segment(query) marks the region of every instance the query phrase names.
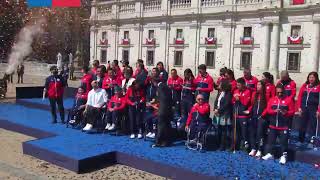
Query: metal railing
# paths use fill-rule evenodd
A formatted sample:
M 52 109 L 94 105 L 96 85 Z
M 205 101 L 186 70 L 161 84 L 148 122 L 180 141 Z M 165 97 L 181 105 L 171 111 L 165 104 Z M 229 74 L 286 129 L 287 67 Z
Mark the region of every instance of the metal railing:
M 146 1 L 143 6 L 143 10 L 146 11 L 156 11 L 161 10 L 161 0 L 149 0 L 151 1 Z

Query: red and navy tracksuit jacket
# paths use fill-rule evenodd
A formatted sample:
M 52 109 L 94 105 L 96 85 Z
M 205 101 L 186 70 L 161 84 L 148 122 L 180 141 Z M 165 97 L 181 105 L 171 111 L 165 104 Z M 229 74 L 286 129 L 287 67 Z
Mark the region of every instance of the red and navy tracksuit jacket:
M 48 77 L 47 76 L 45 83 L 45 88 L 47 91 L 48 98 L 52 99 L 56 99 L 63 98 L 64 88 L 66 84 L 62 76 L 58 75 L 52 75 Z
M 243 78 L 245 81 L 247 88 L 248 88 L 252 91 L 256 91 L 257 87 L 258 79 L 256 77 L 252 76 L 251 77 L 250 79 L 246 79 L 244 76 Z
M 277 95 L 269 100 L 267 108 L 267 113 L 269 116 L 269 122 L 270 120 L 269 128 L 277 130 L 287 130 L 288 128 L 289 122 L 289 118 L 291 118 L 293 116 L 294 112 L 294 105 L 293 100 L 289 97 L 284 96 L 281 98 L 280 99 Z M 284 115 L 280 112 L 275 111 L 278 109 L 283 110 L 284 110 L 288 111 Z
M 129 87 L 127 91 L 126 97 L 126 101 L 128 105 L 133 106 L 134 106 L 136 102 L 139 104 L 140 104 L 140 102 L 144 103 L 145 101 L 145 94 L 143 89 L 141 88 L 138 90 L 134 92 L 132 88 L 133 87 Z
M 237 89 L 234 91 L 233 96 L 233 97 L 232 101 L 234 105 L 234 110 L 236 111 L 237 109 L 237 117 L 235 118 L 249 118 L 249 116 L 248 114 L 244 114 L 243 111 L 249 110 L 249 109 L 251 105 L 251 91 L 247 88 L 241 91 Z M 239 101 L 236 101 L 235 96 L 238 95 L 239 95 Z
M 287 97 L 291 97 L 294 101 L 296 94 L 296 83 L 292 80 L 290 79 L 286 81 L 282 80 L 278 81 L 277 84 L 277 85 L 280 84 L 283 86 L 284 86 L 285 90 L 284 93 Z
M 268 103 L 269 99 L 270 99 L 275 96 L 275 85 L 270 83 L 266 83 L 266 100 Z
M 299 96 L 298 94 L 298 99 L 297 103 L 298 107 L 302 109 L 302 110 L 307 109 L 313 111 L 317 111 L 317 109 L 320 113 L 320 108 L 319 104 L 320 84 L 313 86 L 314 85 L 304 83 L 300 89 Z
M 205 103 L 201 105 L 197 103 L 192 107 L 192 108 L 188 116 L 187 123 L 186 121 L 186 126 L 190 127 L 190 125 L 195 125 L 204 126 L 209 125 L 210 121 L 209 114 L 210 116 L 210 105 L 207 103 Z
M 181 100 L 181 94 L 183 82 L 183 79 L 181 77 L 177 76 L 176 78 L 172 78 L 172 77 L 169 78 L 167 83 L 169 88 L 171 89 L 172 95 L 172 99 L 174 103 L 182 101 Z
M 113 95 L 108 103 L 108 109 L 113 108 L 115 112 L 116 111 L 121 111 L 125 109 L 126 105 L 126 97 L 122 96 L 124 97 L 119 97 L 116 95 L 114 95 L 114 97 Z
M 208 101 L 210 96 L 210 91 L 211 93 L 214 89 L 213 86 L 214 82 L 212 77 L 207 73 L 204 78 L 203 76 L 202 78 L 201 74 L 198 75 L 195 80 L 195 83 L 198 90 L 197 90 L 196 94 L 201 94 L 203 95 L 205 100 Z
M 108 97 L 109 98 L 111 98 L 114 94 L 114 87 L 117 86 L 121 87 L 121 81 L 117 76 L 113 78 L 109 77 L 104 77 L 102 84 L 102 88 L 106 90 Z M 112 87 L 110 86 L 111 84 L 112 86 Z
M 89 92 L 92 88 L 91 83 L 93 81 L 93 77 L 92 74 L 86 74 L 82 77 L 81 82 L 81 86 L 84 90 L 84 91 L 87 96 Z

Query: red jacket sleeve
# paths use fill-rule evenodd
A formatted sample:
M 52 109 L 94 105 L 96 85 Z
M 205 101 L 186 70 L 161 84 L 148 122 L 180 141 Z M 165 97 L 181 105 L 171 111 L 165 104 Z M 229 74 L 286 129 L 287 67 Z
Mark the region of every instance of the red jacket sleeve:
M 276 114 L 276 111 L 272 109 L 272 105 L 273 99 L 274 98 L 270 99 L 269 103 L 268 101 L 267 110 L 267 114 L 273 115 Z
M 132 89 L 130 88 L 128 88 L 126 96 L 126 100 L 127 104 L 131 105 L 132 107 L 134 104 L 135 103 L 131 101 L 130 98 L 129 98 L 132 93 Z
M 253 93 L 252 92 L 250 107 L 249 105 L 248 111 L 251 112 L 253 108 L 254 103 L 254 99 L 256 92 L 255 90 Z
M 306 86 L 305 82 L 300 89 L 298 96 L 297 103 L 298 110 L 301 106 L 301 105 L 302 101 L 301 103 L 302 99 L 303 93 L 306 87 Z
M 112 108 L 112 102 L 111 102 L 113 98 L 113 96 L 109 102 L 108 103 L 107 109 L 108 107 L 108 109 Z
M 195 113 L 197 105 L 196 103 L 192 108 L 188 115 L 188 117 L 186 122 L 186 126 L 189 126 L 190 125 L 192 120 L 192 115 L 194 111 Z
M 146 97 L 143 89 L 140 89 L 141 97 L 141 101 L 144 102 L 146 101 Z
M 290 86 L 292 87 L 291 98 L 294 99 L 296 95 L 296 83 L 293 81 L 291 81 Z

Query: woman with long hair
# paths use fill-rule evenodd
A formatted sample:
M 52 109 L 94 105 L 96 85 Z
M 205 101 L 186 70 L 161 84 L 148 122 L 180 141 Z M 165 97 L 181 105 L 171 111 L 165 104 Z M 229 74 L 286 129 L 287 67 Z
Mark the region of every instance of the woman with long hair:
M 234 91 L 237 87 L 237 83 L 235 79 L 234 73 L 231 69 L 227 69 L 226 72 L 225 77 L 229 82 L 231 85 L 231 92 L 233 93 Z
M 319 118 L 319 114 L 320 110 L 319 106 L 320 96 L 319 98 L 320 90 L 320 84 L 318 74 L 317 72 L 310 72 L 308 75 L 307 80 L 302 86 L 300 89 L 298 97 L 297 104 L 299 109 L 298 110 L 301 117 L 300 129 L 299 134 L 299 140 L 302 144 L 304 142 L 306 134 L 306 132 L 310 132 L 309 133 L 308 141 L 310 142 L 310 138 L 315 135 L 316 130 L 317 126 L 317 119 Z M 306 128 L 309 127 L 309 129 Z
M 269 99 L 275 96 L 275 91 L 274 78 L 272 74 L 268 72 L 264 72 L 262 78 L 263 82 L 264 81 L 266 89 L 266 97 L 267 103 Z
M 187 68 L 184 72 L 183 86 L 181 94 L 181 120 L 177 123 L 182 123 L 184 126 L 188 116 L 188 115 L 191 109 L 195 102 L 195 93 L 196 85 L 194 81 L 195 78 L 191 70 L 191 69 Z
M 232 104 L 232 99 L 231 86 L 228 80 L 225 79 L 220 82 L 219 88 L 220 90 L 214 103 L 214 114 L 216 118 L 218 126 L 219 126 L 219 131 L 220 147 L 219 149 L 223 151 L 224 150 L 232 144 L 230 143 L 231 137 L 231 125 L 232 109 L 233 111 Z
M 252 105 L 249 109 L 250 115 L 251 113 L 251 118 L 249 122 L 249 130 L 250 142 L 251 150 L 249 154 L 251 156 L 255 156 L 259 158 L 262 156 L 263 146 L 265 141 L 264 138 L 264 134 L 266 133 L 267 125 L 265 118 L 267 111 L 267 103 L 266 86 L 265 81 L 262 80 L 257 83 L 257 91 L 253 92 L 252 97 Z

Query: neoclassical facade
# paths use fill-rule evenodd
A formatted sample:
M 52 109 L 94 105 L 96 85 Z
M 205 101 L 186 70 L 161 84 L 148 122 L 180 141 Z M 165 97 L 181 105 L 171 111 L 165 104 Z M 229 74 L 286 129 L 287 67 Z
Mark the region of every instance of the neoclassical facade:
M 116 59 L 121 60 L 127 60 L 133 65 L 139 57 L 145 61 L 147 66 L 152 67 L 159 61 L 163 62 L 168 69 L 175 68 L 181 73 L 188 67 L 196 73 L 198 64 L 206 64 L 212 76 L 217 76 L 220 68 L 225 66 L 234 69 L 237 76 L 243 68 L 251 68 L 254 74 L 260 74 L 264 71 L 269 71 L 275 74 L 282 70 L 289 70 L 295 78 L 304 78 L 309 71 L 319 71 L 320 31 L 320 0 L 93 0 L 91 12 L 90 61 L 97 59 L 102 63 Z

